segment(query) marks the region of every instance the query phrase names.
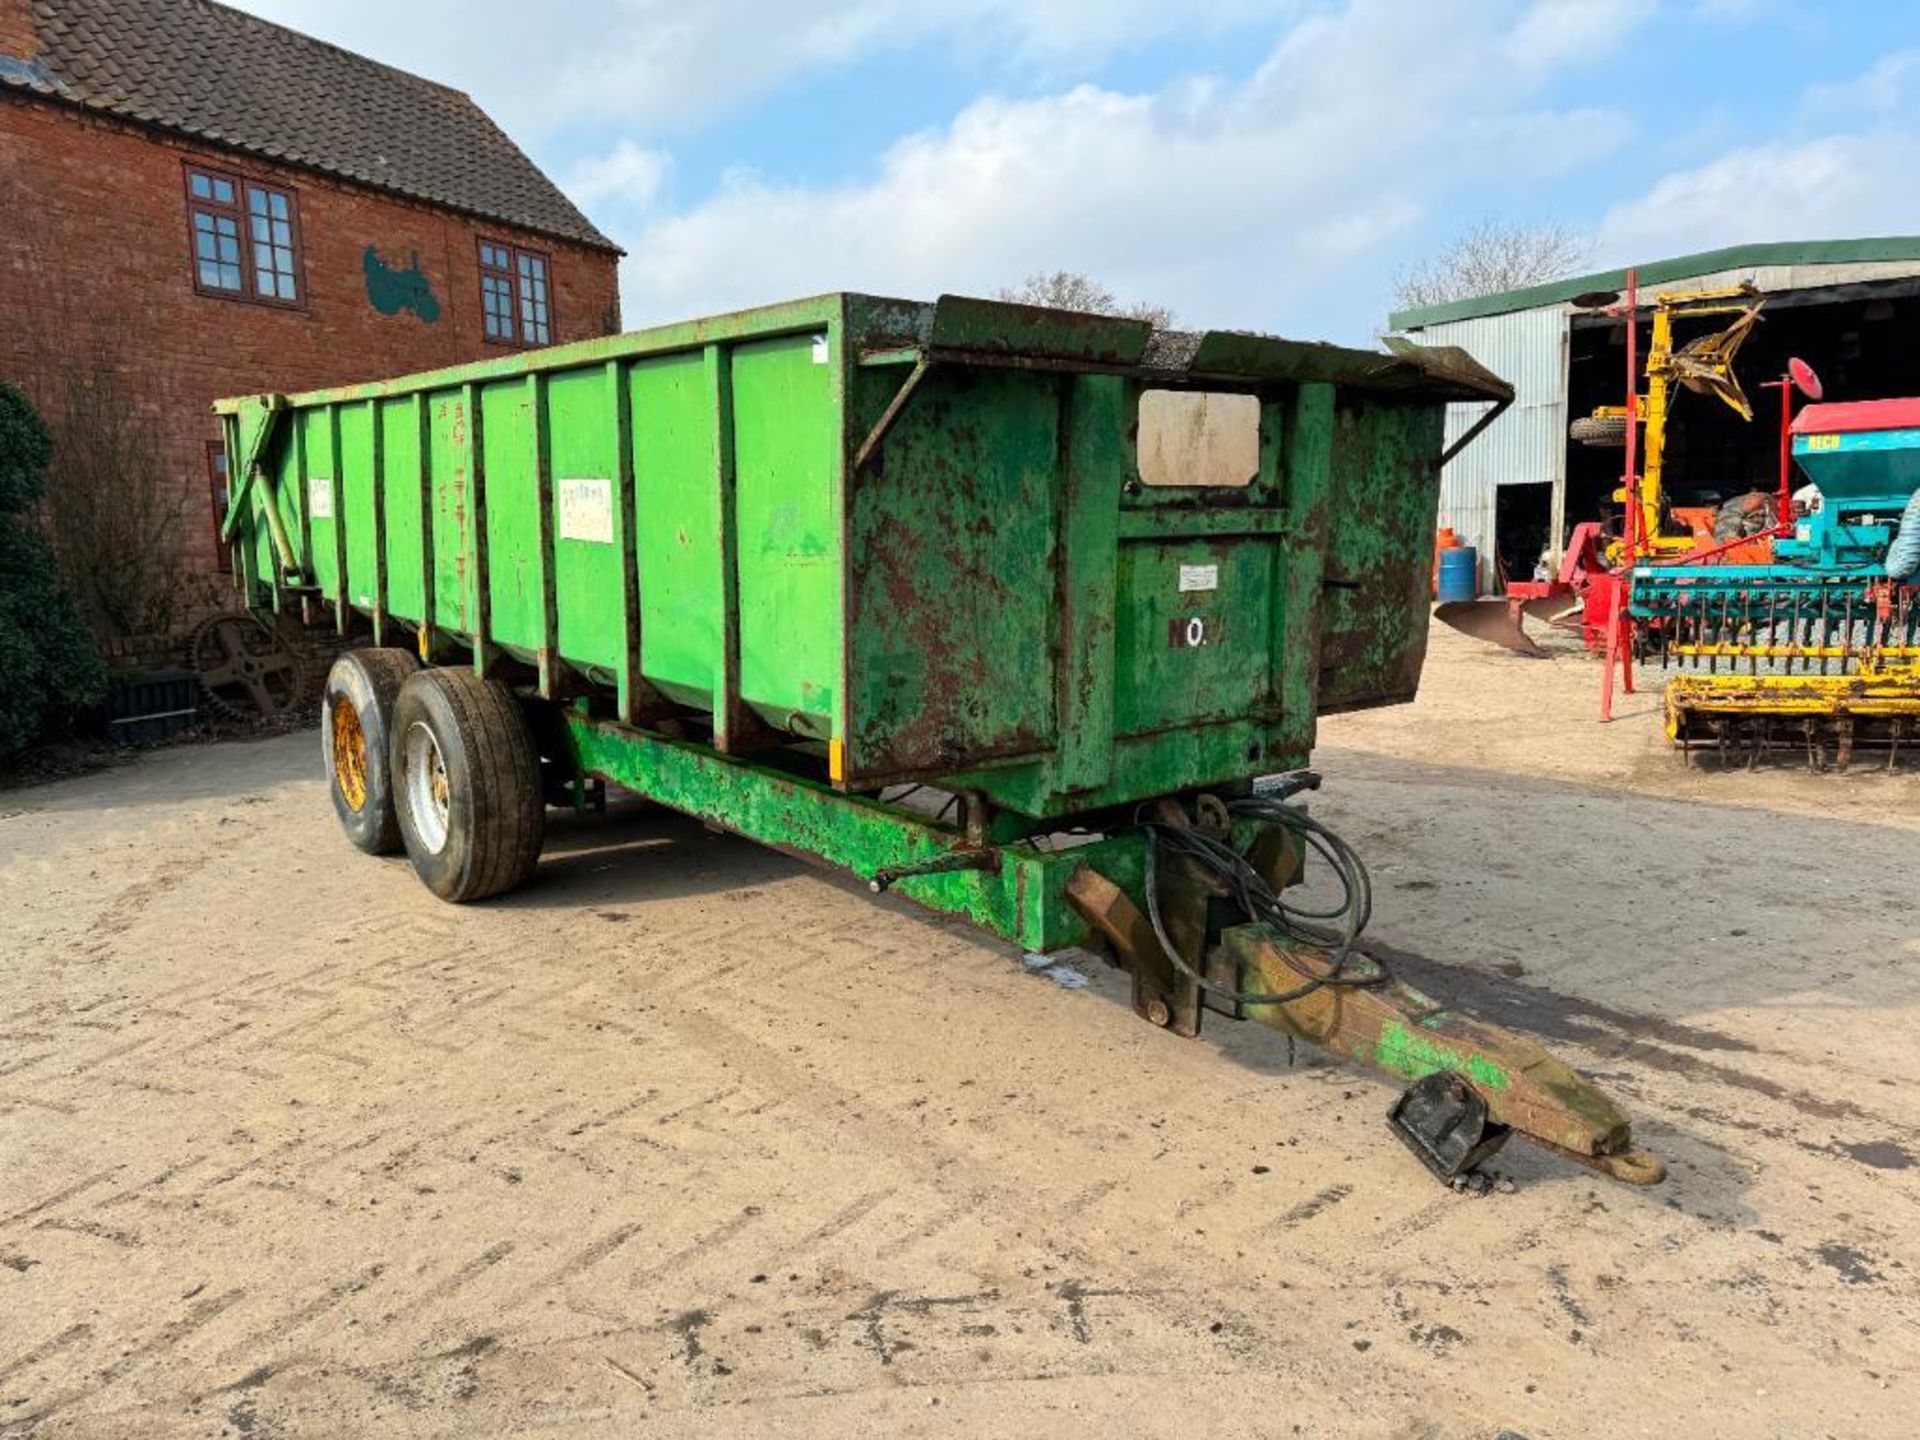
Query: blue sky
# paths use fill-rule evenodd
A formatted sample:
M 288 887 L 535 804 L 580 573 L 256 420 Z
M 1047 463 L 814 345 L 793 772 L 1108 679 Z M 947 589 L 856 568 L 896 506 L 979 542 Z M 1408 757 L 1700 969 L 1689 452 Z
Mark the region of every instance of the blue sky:
M 629 326 L 843 287 L 917 296 L 990 290 L 1039 269 L 1080 269 L 1123 296 L 1172 305 L 1182 322 L 1354 342 L 1380 327 L 1396 274 L 1481 217 L 1558 221 L 1589 237 L 1595 268 L 1746 241 L 1920 232 L 1920 5 L 1907 0 L 1026 0 L 554 0 L 541 8 L 504 0 L 241 0 L 243 8 L 469 91 L 629 252 L 621 281 Z

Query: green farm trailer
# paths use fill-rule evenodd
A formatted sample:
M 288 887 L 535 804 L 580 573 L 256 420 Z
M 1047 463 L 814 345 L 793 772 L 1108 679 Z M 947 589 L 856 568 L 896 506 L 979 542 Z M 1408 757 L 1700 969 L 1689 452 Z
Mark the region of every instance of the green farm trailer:
M 1140 1015 L 1189 1036 L 1207 1009 L 1273 1024 L 1415 1082 L 1394 1109 L 1395 1129 L 1442 1175 L 1462 1175 L 1515 1128 L 1621 1179 L 1659 1178 L 1616 1106 L 1538 1046 L 1445 1009 L 1396 980 L 1355 943 L 1370 903 L 1360 860 L 1297 802 L 1320 713 L 1410 700 L 1422 669 L 1445 403 L 1510 404 L 1510 388 L 1457 351 L 1368 352 L 1232 332 L 1160 333 L 1141 322 L 952 297 L 929 303 L 836 294 L 376 383 L 220 402 L 237 482 L 223 529 L 249 606 L 326 622 L 361 642 L 334 665 L 322 704 L 323 746 L 336 814 L 363 851 L 405 850 L 423 881 L 444 900 L 474 901 L 512 889 L 535 871 L 549 804 L 585 804 L 606 783 L 860 878 L 1036 952 L 1092 944 L 1129 969 Z M 1341 903 L 1310 910 L 1288 897 L 1308 860 L 1327 866 Z

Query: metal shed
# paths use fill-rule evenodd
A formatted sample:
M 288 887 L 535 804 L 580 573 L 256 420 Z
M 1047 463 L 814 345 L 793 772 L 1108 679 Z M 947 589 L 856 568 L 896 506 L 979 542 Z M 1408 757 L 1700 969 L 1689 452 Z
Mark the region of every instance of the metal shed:
M 1497 584 L 1496 559 L 1511 578 L 1524 578 L 1542 558 L 1556 564 L 1572 523 L 1590 517 L 1617 476 L 1618 455 L 1583 454 L 1566 440 L 1569 420 L 1598 403 L 1618 403 L 1624 388 L 1623 322 L 1575 306 L 1575 297 L 1625 290 L 1627 271 L 1618 269 L 1452 303 L 1395 312 L 1388 326 L 1425 345 L 1459 346 L 1515 387 L 1516 403 L 1444 471 L 1439 520 L 1480 551 L 1482 588 Z M 1767 297 L 1766 321 L 1740 365 L 1757 408 L 1766 409 L 1757 383 L 1771 378 L 1791 352 L 1814 364 L 1834 398 L 1867 399 L 1920 392 L 1920 347 L 1902 347 L 1896 338 L 1920 321 L 1920 235 L 1852 240 L 1776 242 L 1726 248 L 1638 265 L 1643 304 L 1656 293 L 1698 291 L 1748 282 Z M 1766 464 L 1774 439 L 1768 425 L 1746 426 L 1703 403 L 1676 411 L 1680 488 L 1715 494 Z M 1449 405 L 1445 437 L 1451 443 L 1484 413 L 1485 405 Z

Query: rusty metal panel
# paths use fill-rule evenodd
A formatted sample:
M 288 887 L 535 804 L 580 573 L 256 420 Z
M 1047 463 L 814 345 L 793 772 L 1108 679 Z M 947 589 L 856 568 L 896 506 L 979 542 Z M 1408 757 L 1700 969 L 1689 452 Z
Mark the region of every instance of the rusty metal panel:
M 940 298 L 934 309 L 929 344 L 936 350 L 970 351 L 1032 361 L 1069 361 L 1130 365 L 1141 361 L 1153 329 L 1147 322 L 947 295 Z
M 917 774 L 1005 756 L 1039 754 L 1055 744 L 1052 575 L 1067 564 L 1059 541 L 1063 378 L 1011 370 L 980 372 L 953 370 L 934 373 L 901 412 L 875 462 L 855 477 L 848 503 L 850 686 L 859 692 L 846 745 L 853 774 Z M 877 416 L 903 379 L 890 369 L 861 371 L 860 396 Z
M 1426 652 L 1428 582 L 1438 481 L 1431 464 L 1439 449 L 1440 417 L 1425 405 L 1380 406 L 1343 394 L 1336 409 L 1330 457 L 1331 492 L 1318 630 L 1318 707 L 1320 714 L 1413 699 Z

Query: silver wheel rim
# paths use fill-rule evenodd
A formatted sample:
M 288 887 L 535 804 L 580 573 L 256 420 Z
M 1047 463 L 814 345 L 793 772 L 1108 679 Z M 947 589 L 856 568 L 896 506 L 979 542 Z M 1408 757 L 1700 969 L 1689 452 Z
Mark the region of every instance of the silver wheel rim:
M 323 754 L 324 772 L 329 781 L 333 780 L 335 768 L 334 748 L 332 740 L 334 697 L 329 693 L 322 696 L 322 711 L 320 719 L 320 742 Z
M 450 805 L 447 771 L 440 749 L 430 729 L 420 721 L 409 726 L 403 745 L 404 783 L 408 814 L 416 837 L 430 854 L 439 854 L 448 842 Z

